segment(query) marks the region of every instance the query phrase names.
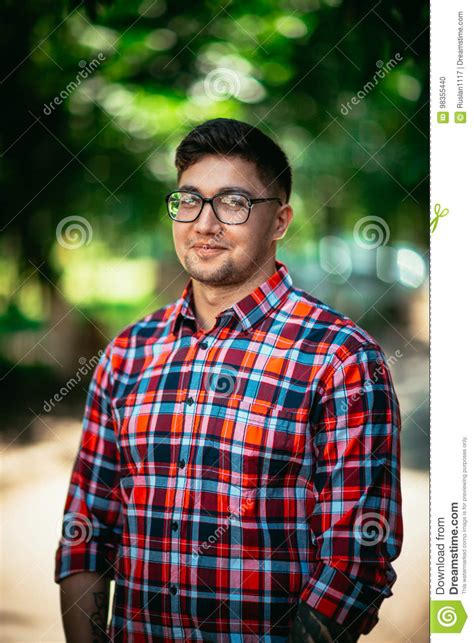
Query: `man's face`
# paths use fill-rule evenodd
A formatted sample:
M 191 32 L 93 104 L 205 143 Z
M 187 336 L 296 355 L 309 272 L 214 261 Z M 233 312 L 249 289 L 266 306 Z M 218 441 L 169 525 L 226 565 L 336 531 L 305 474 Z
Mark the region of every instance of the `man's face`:
M 292 211 L 289 205 L 281 207 L 277 201 L 254 204 L 247 222 L 236 225 L 227 225 L 220 222 L 215 215 L 210 204 L 205 204 L 201 213 L 197 220 L 189 223 L 173 222 L 173 236 L 176 252 L 180 262 L 191 277 L 200 282 L 212 285 L 226 285 L 242 283 L 251 278 L 268 259 L 274 255 L 275 240 L 283 237 L 292 217 Z M 183 172 L 178 188 L 196 191 L 204 197 L 212 197 L 217 193 L 230 188 L 235 192 L 243 190 L 248 192 L 250 198 L 279 197 L 285 204 L 285 197 L 275 183 L 269 188 L 263 185 L 257 176 L 255 164 L 239 157 L 224 157 L 217 155 L 207 155 L 191 166 Z M 207 248 L 197 247 L 207 244 Z

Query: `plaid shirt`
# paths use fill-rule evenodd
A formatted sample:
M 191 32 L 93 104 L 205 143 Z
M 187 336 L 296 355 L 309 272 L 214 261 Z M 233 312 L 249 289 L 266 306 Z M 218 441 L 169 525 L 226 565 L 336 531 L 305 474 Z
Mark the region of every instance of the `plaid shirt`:
M 294 285 L 285 264 L 277 260 L 275 273 L 251 293 L 218 315 L 209 331 L 196 328 L 191 279 L 179 299 L 124 329 L 103 351 L 89 387 L 80 442 L 64 509 L 63 532 L 56 552 L 55 583 L 75 572 L 97 571 L 116 581 L 109 633 L 112 641 L 286 641 L 299 599 L 326 616 L 361 633 L 368 633 L 378 621 L 378 608 L 397 578 L 391 563 L 400 553 L 402 534 L 400 480 L 400 411 L 386 359 L 377 341 L 348 318 Z

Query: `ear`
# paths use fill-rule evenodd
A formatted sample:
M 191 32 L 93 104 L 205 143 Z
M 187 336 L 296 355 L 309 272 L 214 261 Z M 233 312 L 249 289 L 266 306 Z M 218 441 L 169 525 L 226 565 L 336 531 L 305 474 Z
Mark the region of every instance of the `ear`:
M 288 228 L 294 215 L 293 209 L 290 204 L 286 203 L 284 205 L 280 206 L 277 212 L 274 231 L 273 240 L 277 241 L 283 239 L 286 234 Z

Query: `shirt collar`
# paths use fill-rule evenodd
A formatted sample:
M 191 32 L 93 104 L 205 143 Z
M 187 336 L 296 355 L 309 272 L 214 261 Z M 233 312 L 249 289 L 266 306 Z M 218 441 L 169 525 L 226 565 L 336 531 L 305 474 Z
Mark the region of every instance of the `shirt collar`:
M 293 282 L 286 265 L 275 258 L 276 270 L 268 279 L 239 301 L 235 303 L 226 310 L 235 312 L 243 329 L 247 331 L 264 317 L 287 297 L 293 285 Z M 171 327 L 173 333 L 176 334 L 178 325 L 182 317 L 195 320 L 192 281 L 191 277 L 186 284 L 180 298 L 176 301 L 174 316 Z

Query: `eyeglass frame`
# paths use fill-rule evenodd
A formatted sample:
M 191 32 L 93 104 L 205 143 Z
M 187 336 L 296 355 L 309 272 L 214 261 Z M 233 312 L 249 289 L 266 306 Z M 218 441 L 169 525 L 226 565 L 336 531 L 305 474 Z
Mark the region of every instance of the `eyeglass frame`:
M 247 222 L 250 216 L 251 210 L 254 204 L 271 201 L 278 201 L 281 207 L 283 204 L 282 200 L 278 197 L 260 198 L 250 198 L 246 195 L 240 192 L 227 190 L 216 193 L 213 197 L 204 197 L 199 193 L 191 190 L 179 189 L 179 188 L 170 192 L 165 196 L 165 200 L 169 217 L 174 221 L 180 223 L 190 223 L 196 221 L 199 217 L 206 203 L 210 203 L 212 210 L 219 221 L 225 225 L 240 225 Z M 214 206 L 213 199 L 219 196 L 227 194 L 237 195 L 241 196 L 247 200 L 248 208 L 247 216 L 245 220 L 238 223 L 227 223 L 221 220 L 218 215 Z M 172 194 L 177 192 L 181 192 L 198 196 L 202 201 L 200 210 L 194 219 L 186 221 L 175 219 L 171 216 L 168 204 Z

